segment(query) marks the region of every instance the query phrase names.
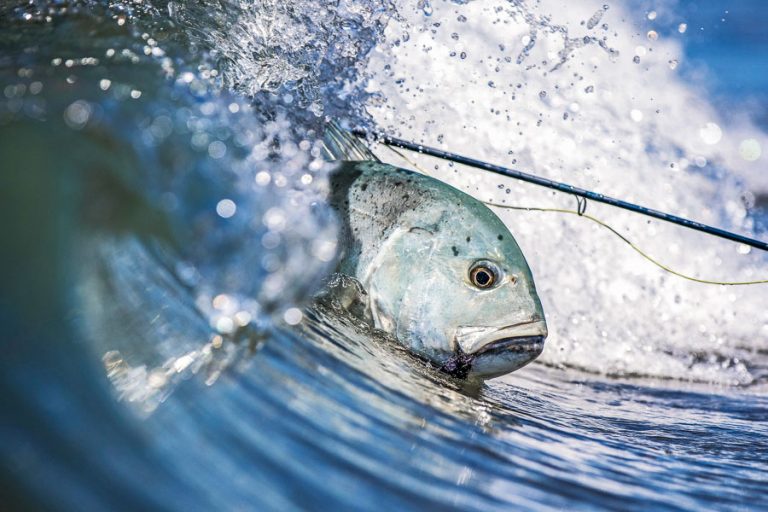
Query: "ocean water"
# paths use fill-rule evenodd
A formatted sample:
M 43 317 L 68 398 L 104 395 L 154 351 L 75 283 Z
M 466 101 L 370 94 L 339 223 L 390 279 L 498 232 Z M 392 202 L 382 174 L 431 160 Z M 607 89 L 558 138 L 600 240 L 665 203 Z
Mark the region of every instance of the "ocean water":
M 760 113 L 761 62 L 725 81 L 714 40 L 693 32 L 698 26 L 723 27 L 687 2 L 340 1 L 191 2 L 7 1 L 0 6 L 0 283 L 0 404 L 0 501 L 8 510 L 425 510 L 593 509 L 756 510 L 768 507 L 768 286 L 721 287 L 685 281 L 653 266 L 608 232 L 573 215 L 499 209 L 531 264 L 551 332 L 540 360 L 510 375 L 482 383 L 457 381 L 427 366 L 386 334 L 372 329 L 335 298 L 356 293 L 355 282 L 333 274 L 337 224 L 324 199 L 331 164 L 321 158 L 323 128 L 330 121 L 377 130 L 528 171 L 755 236 L 765 236 L 767 138 Z M 590 203 L 586 208 L 670 267 L 702 278 L 734 281 L 768 278 L 766 254 Z M 369 140 L 381 159 L 426 172 L 497 205 L 575 208 L 573 199 L 411 154 L 396 153 Z

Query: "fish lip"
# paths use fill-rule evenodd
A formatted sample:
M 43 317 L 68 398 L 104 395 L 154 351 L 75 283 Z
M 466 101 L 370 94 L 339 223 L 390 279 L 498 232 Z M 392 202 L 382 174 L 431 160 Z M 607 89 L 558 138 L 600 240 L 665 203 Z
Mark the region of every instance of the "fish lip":
M 472 355 L 476 356 L 493 352 L 512 352 L 536 354 L 537 355 L 543 351 L 544 344 L 546 336 L 541 335 L 537 336 L 505 337 L 488 343 Z
M 526 354 L 530 357 L 522 366 L 535 359 L 542 353 L 546 337 L 545 335 L 532 336 L 505 337 L 492 341 L 476 352 L 469 354 L 463 353 L 459 347 L 457 352 L 440 366 L 439 370 L 455 378 L 466 379 L 472 373 L 475 360 L 481 357 L 497 354 L 511 352 Z
M 459 326 L 454 337 L 454 346 L 467 354 L 478 354 L 485 351 L 487 347 L 498 344 L 503 340 L 539 338 L 543 341 L 547 337 L 548 333 L 546 322 L 542 317 L 535 317 L 530 320 L 497 327 L 489 327 Z

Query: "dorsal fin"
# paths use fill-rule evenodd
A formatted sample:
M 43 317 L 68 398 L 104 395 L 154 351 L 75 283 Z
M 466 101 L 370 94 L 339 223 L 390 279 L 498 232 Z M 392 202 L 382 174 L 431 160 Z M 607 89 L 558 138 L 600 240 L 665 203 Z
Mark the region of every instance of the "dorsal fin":
M 341 128 L 336 121 L 332 121 L 327 126 L 325 131 L 323 140 L 324 144 L 324 157 L 330 161 L 342 160 L 347 161 L 374 161 L 378 162 L 379 160 L 359 139 L 347 131 Z

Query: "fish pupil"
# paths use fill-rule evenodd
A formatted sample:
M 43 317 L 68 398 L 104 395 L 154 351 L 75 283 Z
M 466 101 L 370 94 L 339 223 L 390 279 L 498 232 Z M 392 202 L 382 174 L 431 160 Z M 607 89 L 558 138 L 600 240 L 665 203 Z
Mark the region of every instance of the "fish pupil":
M 474 285 L 480 288 L 487 288 L 493 285 L 495 279 L 495 275 L 493 271 L 486 267 L 480 266 L 473 269 L 470 273 L 471 280 Z

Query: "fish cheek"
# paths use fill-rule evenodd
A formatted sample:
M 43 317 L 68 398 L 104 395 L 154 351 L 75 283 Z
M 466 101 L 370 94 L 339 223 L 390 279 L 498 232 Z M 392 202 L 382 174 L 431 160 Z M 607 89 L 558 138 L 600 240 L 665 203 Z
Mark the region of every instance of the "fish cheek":
M 408 277 L 408 281 L 403 291 L 398 320 L 398 336 L 408 340 L 408 346 L 437 363 L 442 364 L 455 350 L 453 343 L 455 309 L 460 307 L 460 301 L 456 301 L 456 285 L 453 258 L 446 258 L 438 236 L 426 236 L 422 231 L 418 240 L 411 238 L 409 246 L 410 252 L 403 262 L 403 267 Z
M 429 268 L 429 261 L 433 253 L 434 239 L 428 230 L 399 230 L 382 246 L 382 250 L 374 259 L 368 271 L 368 278 L 365 284 L 370 296 L 372 317 L 376 326 L 396 336 L 401 343 L 414 350 L 421 352 L 423 347 L 423 337 L 414 332 L 414 327 L 419 324 L 420 316 L 419 312 L 424 300 L 425 269 Z

